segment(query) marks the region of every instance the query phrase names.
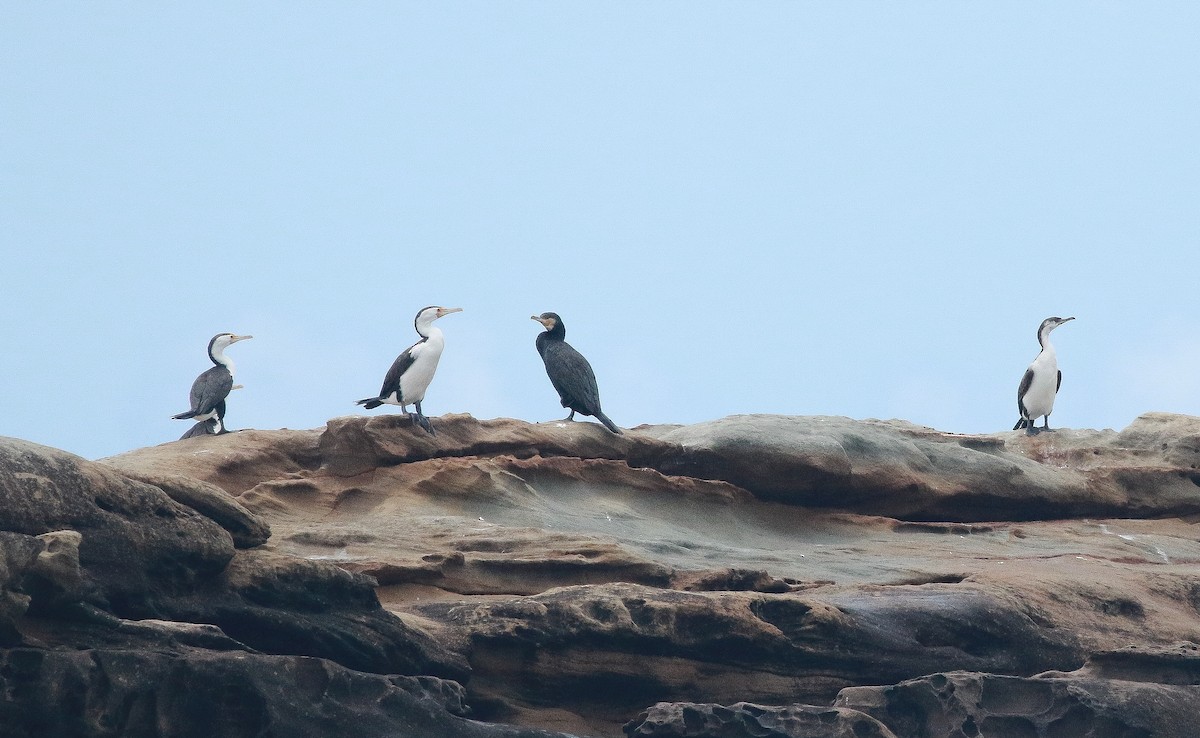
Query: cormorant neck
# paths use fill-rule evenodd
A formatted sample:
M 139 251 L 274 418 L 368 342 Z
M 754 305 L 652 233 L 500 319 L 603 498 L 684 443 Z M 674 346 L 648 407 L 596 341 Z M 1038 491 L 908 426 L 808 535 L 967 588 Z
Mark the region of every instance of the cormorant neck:
M 234 362 L 227 356 L 226 356 L 221 348 L 214 347 L 209 350 L 210 358 L 216 366 L 223 366 L 229 370 L 231 374 L 234 372 Z
M 1056 352 L 1054 347 L 1050 341 L 1049 335 L 1050 331 L 1045 331 L 1044 334 L 1039 335 L 1039 341 L 1041 345 L 1041 350 L 1040 355 L 1056 356 Z
M 414 327 L 417 333 L 423 338 L 428 338 L 432 331 L 438 330 L 433 325 L 435 318 L 429 317 L 431 318 L 423 318 L 414 321 Z
M 1050 343 L 1049 337 L 1053 327 L 1048 326 L 1039 331 L 1038 336 L 1039 343 L 1043 350 L 1047 350 L 1054 351 L 1053 347 Z
M 444 333 L 431 322 L 417 325 L 417 332 L 423 339 L 442 338 Z
M 565 341 L 565 326 L 560 320 L 555 322 L 554 327 L 544 332 L 547 336 L 547 340 L 561 341 Z

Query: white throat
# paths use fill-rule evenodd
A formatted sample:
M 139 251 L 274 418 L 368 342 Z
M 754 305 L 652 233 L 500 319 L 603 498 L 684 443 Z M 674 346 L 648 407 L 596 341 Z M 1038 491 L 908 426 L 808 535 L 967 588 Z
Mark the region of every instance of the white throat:
M 427 339 L 427 343 L 436 345 L 440 347 L 444 345 L 444 334 L 440 329 L 431 324 L 427 326 L 423 326 L 425 330 L 421 335 Z
M 1037 358 L 1043 363 L 1053 363 L 1056 367 L 1056 351 L 1053 345 L 1047 340 L 1043 344 L 1042 350 Z
M 1047 354 L 1051 357 L 1055 357 L 1055 349 L 1050 340 L 1050 335 L 1052 328 L 1044 331 L 1042 335 L 1039 337 L 1042 348 L 1042 353 Z
M 438 330 L 433 327 L 433 323 L 436 318 L 436 313 L 430 315 L 427 317 L 423 316 L 421 319 L 415 322 L 415 328 L 418 334 L 423 337 L 428 337 L 433 330 Z
M 234 361 L 224 354 L 224 349 L 215 345 L 210 357 L 217 363 L 227 368 L 231 375 L 234 374 L 235 370 Z

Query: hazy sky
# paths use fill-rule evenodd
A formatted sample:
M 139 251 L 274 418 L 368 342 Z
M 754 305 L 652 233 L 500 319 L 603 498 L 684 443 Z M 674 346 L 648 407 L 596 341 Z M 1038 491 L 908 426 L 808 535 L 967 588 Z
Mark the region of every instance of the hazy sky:
M 440 321 L 448 344 L 424 410 L 543 421 L 565 415 L 535 353 L 533 313 L 560 312 L 572 343 L 593 362 L 606 412 L 619 424 L 689 423 L 747 411 L 906 419 L 953 432 L 990 432 L 1013 427 L 1018 379 L 1037 352 L 1036 327 L 1048 315 L 1077 316 L 1054 334 L 1064 378 L 1052 425 L 1121 428 L 1144 410 L 1200 413 L 1200 278 L 1200 3 L 971 3 L 946 2 L 21 3 L 0 4 L 0 236 L 3 240 L 0 432 L 96 457 L 178 438 L 191 380 L 208 366 L 206 341 L 221 330 L 256 336 L 231 348 L 243 388 L 230 397 L 230 428 L 316 428 L 376 392 L 392 359 L 415 339 L 412 316 L 429 303 L 465 309 Z

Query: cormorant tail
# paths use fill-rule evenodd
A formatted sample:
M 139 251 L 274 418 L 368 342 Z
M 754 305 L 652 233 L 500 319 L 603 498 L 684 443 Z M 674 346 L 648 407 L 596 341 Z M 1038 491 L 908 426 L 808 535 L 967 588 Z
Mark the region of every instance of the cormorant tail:
M 198 436 L 214 434 L 213 427 L 214 425 L 212 419 L 195 423 L 180 439 L 181 440 Z
M 603 412 L 597 411 L 594 416 L 599 420 L 612 432 L 616 434 L 622 434 L 622 432 Z
M 1017 430 L 1029 427 L 1030 421 L 1022 417 L 1018 421 L 1012 430 Z
M 189 411 L 175 415 L 171 416 L 173 420 L 174 419 L 188 419 L 194 417 L 198 412 L 194 410 L 189 410 Z
M 373 409 L 382 405 L 384 403 L 378 398 L 367 398 L 356 401 L 356 404 L 364 406 L 367 409 Z

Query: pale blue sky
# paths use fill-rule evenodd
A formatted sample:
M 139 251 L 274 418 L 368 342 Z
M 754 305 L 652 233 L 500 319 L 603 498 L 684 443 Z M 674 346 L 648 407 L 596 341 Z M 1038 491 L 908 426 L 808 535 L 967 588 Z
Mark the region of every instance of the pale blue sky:
M 1054 334 L 1065 377 L 1052 425 L 1119 428 L 1147 409 L 1200 414 L 1197 255 L 1200 239 L 1200 3 L 918 3 L 90 3 L 0 4 L 0 237 L 4 241 L 0 377 L 0 432 L 96 457 L 178 438 L 191 380 L 208 366 L 204 345 L 220 330 L 255 335 L 231 349 L 244 388 L 230 398 L 230 428 L 315 428 L 375 393 L 392 358 L 413 340 L 412 315 L 428 303 L 466 309 L 441 321 L 448 345 L 425 412 L 545 420 L 563 415 L 534 348 L 534 313 L 557 310 L 598 375 L 605 410 L 618 424 L 689 423 L 747 411 L 902 418 L 956 432 L 1011 429 L 1018 379 L 1037 351 L 1035 328 L 1049 314 L 1078 317 Z

